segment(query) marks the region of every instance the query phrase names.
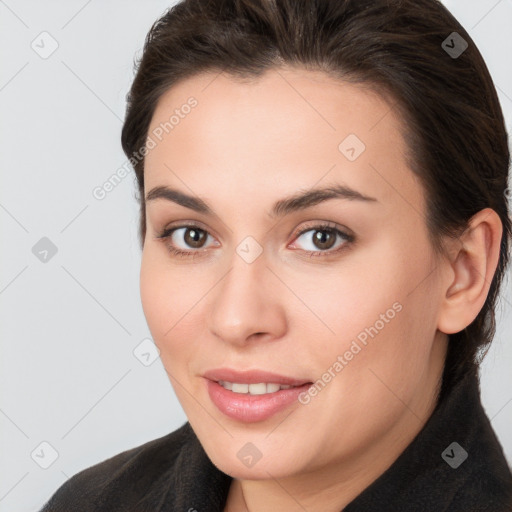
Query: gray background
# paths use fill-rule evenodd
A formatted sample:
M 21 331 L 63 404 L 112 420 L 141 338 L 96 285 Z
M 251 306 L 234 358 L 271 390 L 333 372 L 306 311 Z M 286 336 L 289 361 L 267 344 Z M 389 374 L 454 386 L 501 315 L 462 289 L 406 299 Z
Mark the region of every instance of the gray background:
M 145 355 L 145 345 L 136 349 L 150 335 L 141 308 L 138 285 L 140 257 L 137 235 L 138 213 L 133 175 L 126 176 L 101 202 L 92 196 L 93 188 L 100 186 L 126 162 L 119 141 L 126 96 L 131 81 L 133 57 L 139 55 L 149 27 L 171 2 L 161 1 L 0 1 L 2 64 L 0 68 L 0 166 L 3 184 L 0 190 L 0 220 L 2 228 L 2 263 L 0 267 L 1 346 L 0 371 L 0 511 L 36 511 L 63 482 L 78 471 L 125 450 L 172 431 L 187 421 L 159 360 Z M 470 33 L 483 54 L 494 79 L 507 120 L 509 133 L 512 127 L 512 32 L 512 0 L 448 0 L 444 2 Z M 484 406 L 512 464 L 512 292 L 508 281 L 498 310 L 499 332 L 482 368 L 482 391 Z M 49 250 L 42 238 L 47 237 L 58 250 L 55 255 L 31 251 L 39 241 L 38 251 Z M 53 44 L 59 47 L 48 57 Z

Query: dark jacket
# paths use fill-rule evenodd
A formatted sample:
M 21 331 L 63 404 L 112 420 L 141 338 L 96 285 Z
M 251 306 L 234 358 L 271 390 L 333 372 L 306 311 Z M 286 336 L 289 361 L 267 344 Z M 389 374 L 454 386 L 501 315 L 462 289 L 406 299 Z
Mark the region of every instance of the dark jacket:
M 422 430 L 387 471 L 344 508 L 344 512 L 512 512 L 512 476 L 499 443 L 481 404 L 477 377 L 469 375 L 454 386 L 445 398 L 439 402 L 434 412 Z M 211 463 L 188 422 L 181 427 L 165 436 L 118 454 L 75 475 L 62 485 L 40 512 L 153 512 L 176 511 L 221 512 L 225 504 L 230 484 L 232 479 Z

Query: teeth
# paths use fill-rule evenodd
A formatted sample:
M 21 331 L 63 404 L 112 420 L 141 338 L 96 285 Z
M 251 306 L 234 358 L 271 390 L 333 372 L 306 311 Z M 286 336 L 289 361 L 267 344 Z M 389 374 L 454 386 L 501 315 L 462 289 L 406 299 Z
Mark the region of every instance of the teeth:
M 280 389 L 280 385 L 279 384 L 269 383 L 266 386 L 268 394 L 269 393 L 270 393 L 278 391 Z
M 259 395 L 268 393 L 267 388 L 269 386 L 264 383 L 255 383 L 257 384 L 252 383 L 254 384 L 245 385 L 247 390 L 246 392 L 248 392 L 252 395 Z M 244 392 L 245 391 L 238 391 L 240 392 Z
M 244 384 L 234 383 L 233 382 L 231 391 L 232 391 L 236 393 L 248 393 L 249 389 L 249 385 L 248 384 Z
M 224 381 L 218 381 L 218 383 L 226 389 L 230 390 L 233 392 L 238 393 L 255 395 L 259 395 L 276 392 L 282 389 L 288 389 L 294 386 L 286 385 L 280 385 L 276 383 L 259 383 L 249 384 L 239 383 L 235 383 Z

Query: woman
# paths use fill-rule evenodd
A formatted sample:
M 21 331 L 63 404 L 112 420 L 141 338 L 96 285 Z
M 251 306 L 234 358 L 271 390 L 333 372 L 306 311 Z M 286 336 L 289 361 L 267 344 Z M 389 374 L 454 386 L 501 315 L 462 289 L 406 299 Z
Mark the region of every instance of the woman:
M 123 148 L 137 174 L 140 196 L 142 261 L 140 281 L 144 313 L 165 368 L 189 421 L 176 431 L 112 457 L 73 476 L 50 498 L 43 511 L 346 511 L 512 511 L 512 475 L 479 398 L 478 365 L 495 332 L 494 308 L 507 264 L 511 226 L 507 205 L 509 153 L 502 113 L 488 70 L 470 36 L 442 5 L 434 0 L 229 0 L 184 0 L 165 13 L 150 30 L 130 93 L 122 137 Z

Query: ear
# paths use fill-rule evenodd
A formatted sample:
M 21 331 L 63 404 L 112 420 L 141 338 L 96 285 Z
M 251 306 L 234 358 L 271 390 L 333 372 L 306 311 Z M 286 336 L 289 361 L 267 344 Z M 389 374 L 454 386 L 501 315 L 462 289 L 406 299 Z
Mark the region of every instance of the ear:
M 487 208 L 480 211 L 471 218 L 468 228 L 459 238 L 450 240 L 449 257 L 446 262 L 444 286 L 437 327 L 442 332 L 448 334 L 459 332 L 469 325 L 475 319 L 482 308 L 488 295 L 491 283 L 498 264 L 503 226 L 497 213 L 493 209 Z

